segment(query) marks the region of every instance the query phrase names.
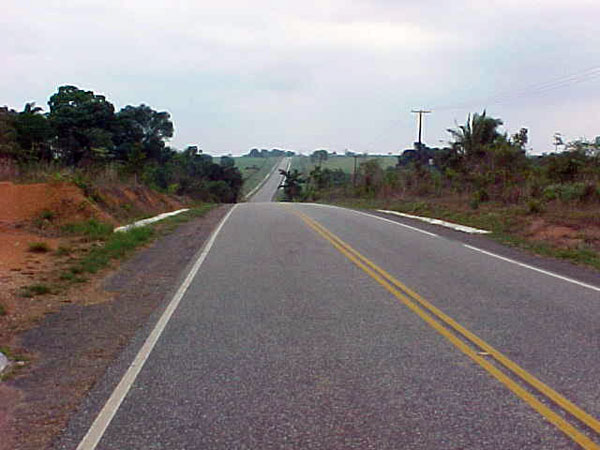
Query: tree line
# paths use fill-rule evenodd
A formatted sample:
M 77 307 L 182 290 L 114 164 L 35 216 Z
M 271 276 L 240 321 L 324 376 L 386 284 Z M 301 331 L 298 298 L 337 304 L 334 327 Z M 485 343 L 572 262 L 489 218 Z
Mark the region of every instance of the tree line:
M 11 161 L 24 170 L 33 164 L 49 164 L 72 168 L 82 168 L 110 166 L 115 167 L 124 175 L 131 176 L 156 189 L 180 195 L 189 195 L 201 200 L 234 202 L 239 198 L 242 182 L 242 177 L 232 158 L 222 157 L 219 165 L 214 163 L 209 155 L 204 155 L 196 146 L 190 146 L 180 153 L 167 145 L 167 140 L 173 136 L 174 126 L 169 113 L 165 111 L 157 111 L 144 104 L 137 106 L 128 105 L 118 111 L 104 96 L 80 89 L 75 86 L 67 85 L 59 87 L 57 92 L 50 96 L 48 103 L 49 111 L 45 113 L 34 103 L 27 103 L 22 111 L 18 112 L 7 107 L 0 107 L 0 159 Z
M 464 124 L 448 130 L 450 137 L 448 145 L 442 148 L 433 148 L 415 143 L 414 148 L 399 154 L 396 166 L 384 170 L 376 159 L 361 163 L 356 174 L 350 175 L 339 170 L 321 169 L 319 164 L 304 178 L 299 174 L 289 177 L 294 189 L 287 189 L 298 199 L 317 200 L 322 197 L 334 195 L 378 198 L 407 196 L 418 197 L 456 195 L 467 198 L 470 206 L 474 208 L 485 202 L 496 201 L 506 204 L 525 204 L 530 212 L 541 211 L 546 203 L 554 201 L 569 202 L 600 202 L 600 137 L 590 141 L 581 139 L 561 144 L 564 151 L 535 155 L 527 154 L 528 130 L 523 128 L 513 135 L 501 131 L 502 119 L 491 117 L 485 111 L 468 116 Z M 315 151 L 311 158 L 316 163 L 328 158 L 322 151 Z

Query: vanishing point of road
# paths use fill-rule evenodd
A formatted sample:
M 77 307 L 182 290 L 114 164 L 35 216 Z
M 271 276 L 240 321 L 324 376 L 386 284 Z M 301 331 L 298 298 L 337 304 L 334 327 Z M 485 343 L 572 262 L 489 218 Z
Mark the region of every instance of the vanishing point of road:
M 271 202 L 281 178 L 276 170 L 249 202 L 234 206 L 209 240 L 188 276 L 146 334 L 132 344 L 119 363 L 107 375 L 106 392 L 97 389 L 96 397 L 74 420 L 59 448 L 106 449 L 537 449 L 598 448 L 600 438 L 600 279 L 596 274 L 550 262 L 501 247 L 482 237 L 469 237 L 402 219 L 316 204 L 288 204 Z

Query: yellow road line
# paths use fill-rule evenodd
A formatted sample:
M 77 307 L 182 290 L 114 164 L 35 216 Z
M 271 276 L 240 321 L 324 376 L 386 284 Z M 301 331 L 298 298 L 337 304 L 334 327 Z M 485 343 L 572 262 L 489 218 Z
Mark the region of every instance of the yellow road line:
M 324 227 L 306 215 L 305 217 L 324 231 L 327 235 L 360 259 L 366 264 L 399 288 L 445 323 L 486 352 L 500 363 L 546 396 L 596 432 L 600 433 L 600 422 L 538 379 L 529 373 L 489 344 L 465 328 L 425 299 L 371 261 Z
M 598 432 L 600 428 L 600 423 L 594 418 L 530 374 L 472 333 L 463 327 L 395 278 L 355 250 L 324 227 L 303 213 L 296 212 L 308 225 L 329 242 L 340 252 L 385 288 L 423 320 L 447 339 L 464 353 L 488 372 L 573 440 L 586 449 L 600 449 L 600 447 L 559 415 L 542 403 L 538 399 L 484 358 L 442 325 L 421 307 L 424 307 L 453 329 L 492 356 L 500 363 L 527 382 L 571 414 Z M 412 296 L 411 300 L 405 293 Z

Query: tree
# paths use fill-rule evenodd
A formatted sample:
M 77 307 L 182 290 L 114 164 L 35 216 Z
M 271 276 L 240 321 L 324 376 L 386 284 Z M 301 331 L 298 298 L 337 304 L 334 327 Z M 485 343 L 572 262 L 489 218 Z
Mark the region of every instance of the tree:
M 293 201 L 301 197 L 302 191 L 302 185 L 305 181 L 301 176 L 300 172 L 296 169 L 292 171 L 286 171 L 282 169 L 279 169 L 280 174 L 285 178 L 279 188 L 283 188 L 284 192 L 284 197 L 285 201 Z
M 515 146 L 519 148 L 524 150 L 528 142 L 528 129 L 526 128 L 521 128 L 519 132 L 513 135 L 511 139 L 511 143 Z
M 126 159 L 127 152 L 131 151 L 134 144 L 139 144 L 147 159 L 161 163 L 164 163 L 167 158 L 165 141 L 173 136 L 174 128 L 169 112 L 158 112 L 146 105 L 142 104 L 138 106 L 127 106 L 120 110 L 116 115 L 116 119 L 113 127 L 114 133 L 114 141 L 116 145 L 117 158 L 122 159 Z
M 9 109 L 6 107 L 0 107 L 0 158 L 8 158 L 13 159 L 17 158 L 20 149 L 17 140 L 17 132 L 15 128 L 15 124 L 17 113 L 13 110 Z
M 18 114 L 15 118 L 15 127 L 17 134 L 17 142 L 23 151 L 20 159 L 25 160 L 39 159 L 50 160 L 52 156 L 50 145 L 50 141 L 54 135 L 53 130 L 46 116 L 42 114 L 42 108 L 38 107 L 33 103 L 26 103 L 23 111 Z
M 88 158 L 93 158 L 92 148 L 102 148 L 111 151 L 113 146 L 112 139 L 112 131 L 114 120 L 114 107 L 104 96 L 95 94 L 91 91 L 85 91 L 73 86 L 61 86 L 55 94 L 51 96 L 48 103 L 50 110 L 48 117 L 49 121 L 56 133 L 58 141 L 58 153 L 63 161 L 71 165 L 76 165 Z
M 473 116 L 469 115 L 465 125 L 461 125 L 456 129 L 449 129 L 447 130 L 452 136 L 454 140 L 452 146 L 455 151 L 468 159 L 479 158 L 485 155 L 486 147 L 495 142 L 501 135 L 497 128 L 503 124 L 502 119 L 495 119 L 486 115 L 485 109 L 481 115 L 476 113 Z
M 319 166 L 323 163 L 322 162 L 327 160 L 328 158 L 328 154 L 327 150 L 324 150 L 320 149 L 322 150 L 317 150 L 312 153 L 310 157 L 312 162 L 316 162 Z

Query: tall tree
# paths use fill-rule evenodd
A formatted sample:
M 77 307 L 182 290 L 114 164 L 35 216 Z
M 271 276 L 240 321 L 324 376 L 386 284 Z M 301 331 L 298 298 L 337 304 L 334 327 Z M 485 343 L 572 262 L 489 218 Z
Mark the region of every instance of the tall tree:
M 166 151 L 166 146 L 165 141 L 173 136 L 174 128 L 169 112 L 158 112 L 146 105 L 142 104 L 138 106 L 127 106 L 120 110 L 116 115 L 114 140 L 117 147 L 117 154 L 120 159 L 127 159 L 126 155 L 132 149 L 135 144 L 140 144 L 142 150 L 148 159 L 158 162 L 164 162 L 171 153 Z
M 104 96 L 95 94 L 91 91 L 85 91 L 73 86 L 60 86 L 58 92 L 51 96 L 48 103 L 50 110 L 48 118 L 57 135 L 59 156 L 67 163 L 76 165 L 84 160 L 93 158 L 93 148 L 111 150 L 113 145 L 111 132 L 114 120 L 114 107 Z
M 15 124 L 17 113 L 13 110 L 9 109 L 6 107 L 0 107 L 0 158 L 8 158 L 12 159 L 16 158 L 19 152 L 19 147 L 17 141 L 17 132 L 15 128 Z
M 50 141 L 54 134 L 49 121 L 46 116 L 42 114 L 42 108 L 38 107 L 33 103 L 26 103 L 24 109 L 15 118 L 15 127 L 17 134 L 17 141 L 22 150 L 22 159 L 39 159 L 50 160 L 52 156 L 50 145 Z

